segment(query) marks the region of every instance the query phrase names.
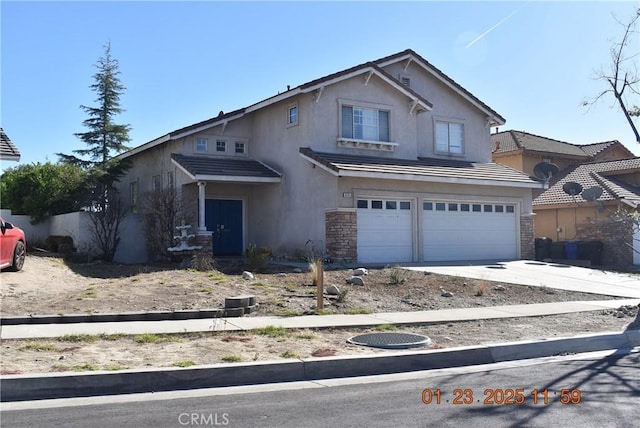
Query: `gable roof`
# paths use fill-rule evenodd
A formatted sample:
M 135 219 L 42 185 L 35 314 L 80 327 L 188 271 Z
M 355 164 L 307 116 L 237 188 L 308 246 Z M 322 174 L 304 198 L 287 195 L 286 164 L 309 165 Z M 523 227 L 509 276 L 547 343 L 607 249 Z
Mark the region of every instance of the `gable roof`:
M 538 206 L 581 203 L 588 203 L 581 194 L 574 197 L 563 192 L 563 185 L 569 182 L 575 182 L 581 185 L 583 189 L 597 186 L 603 189 L 602 194 L 597 200 L 602 202 L 611 201 L 620 201 L 634 207 L 640 206 L 640 188 L 620 180 L 616 175 L 635 172 L 640 173 L 640 157 L 627 159 L 601 162 L 586 163 L 572 168 L 562 175 L 545 191 L 533 200 L 533 205 Z
M 193 180 L 223 181 L 232 182 L 256 183 L 281 182 L 281 174 L 265 164 L 258 161 L 249 159 L 227 158 L 217 158 L 205 156 L 187 156 L 175 153 L 171 155 L 172 162 L 182 170 Z
M 19 161 L 21 156 L 19 151 L 6 134 L 2 128 L 0 128 L 0 159 L 3 160 Z
M 433 104 L 424 97 L 405 85 L 396 78 L 384 70 L 383 67 L 392 63 L 407 60 L 414 61 L 429 73 L 485 113 L 494 124 L 504 124 L 505 119 L 456 82 L 412 50 L 408 49 L 399 53 L 376 60 L 367 62 L 308 82 L 246 107 L 228 113 L 220 112 L 218 116 L 178 129 L 119 155 L 123 159 L 168 141 L 190 135 L 228 122 L 243 117 L 244 115 L 301 94 L 314 93 L 317 98 L 321 97 L 324 87 L 360 75 L 365 75 L 366 82 L 372 75 L 376 76 L 409 98 L 412 110 L 426 111 L 433 109 Z
M 626 151 L 626 155 L 630 157 L 634 156 L 627 148 L 618 141 L 614 140 L 585 145 L 578 145 L 537 135 L 526 132 L 513 130 L 509 130 L 490 135 L 494 154 L 499 154 L 517 151 L 522 151 L 555 154 L 587 160 L 594 157 L 603 151 L 611 148 L 615 146 L 619 146 Z
M 384 158 L 368 156 L 350 155 L 333 153 L 317 152 L 309 148 L 300 148 L 300 154 L 304 158 L 335 176 L 404 180 L 466 184 L 516 187 L 541 188 L 542 183 L 529 177 L 521 172 L 503 165 L 495 163 L 476 163 L 463 161 L 429 158 L 407 159 Z
M 411 49 L 405 49 L 407 50 L 373 61 L 381 67 L 394 63 L 404 61 L 414 61 L 424 69 L 447 86 L 460 94 L 464 98 L 483 111 L 493 119 L 492 125 L 496 124 L 501 125 L 507 121 L 499 114 L 439 69 L 434 66 L 421 56 Z

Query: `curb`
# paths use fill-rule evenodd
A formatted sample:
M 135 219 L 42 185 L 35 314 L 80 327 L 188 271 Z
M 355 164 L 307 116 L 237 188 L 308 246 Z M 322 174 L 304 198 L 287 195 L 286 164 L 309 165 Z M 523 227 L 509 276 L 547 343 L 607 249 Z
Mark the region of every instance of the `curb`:
M 495 363 L 524 359 L 545 357 L 568 353 L 576 353 L 618 349 L 623 350 L 640 346 L 640 330 L 629 330 L 623 332 L 594 334 L 573 337 L 456 348 L 396 353 L 392 355 L 350 356 L 244 363 L 234 363 L 186 368 L 165 368 L 111 372 L 100 371 L 89 374 L 66 374 L 54 373 L 0 376 L 0 402 L 6 402 L 111 395 L 247 385 L 377 375 Z
M 232 307 L 191 310 L 160 311 L 89 314 L 49 315 L 18 316 L 0 317 L 0 325 L 6 326 L 13 325 L 56 324 L 83 323 L 116 322 L 145 321 L 163 321 L 218 318 L 236 318 L 253 312 L 257 309 L 257 305 L 243 307 Z

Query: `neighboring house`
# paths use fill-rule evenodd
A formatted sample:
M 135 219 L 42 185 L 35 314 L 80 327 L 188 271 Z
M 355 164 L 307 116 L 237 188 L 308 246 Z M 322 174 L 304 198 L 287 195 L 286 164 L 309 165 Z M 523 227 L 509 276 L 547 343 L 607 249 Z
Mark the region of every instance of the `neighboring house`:
M 20 159 L 20 153 L 17 148 L 12 142 L 6 134 L 2 128 L 0 128 L 0 160 L 19 161 Z
M 307 241 L 322 242 L 332 260 L 368 263 L 401 263 L 430 261 L 533 258 L 532 189 L 542 187 L 541 183 L 516 170 L 491 162 L 490 127 L 504 124 L 504 118 L 412 50 L 407 50 L 314 80 L 247 107 L 178 129 L 121 155 L 134 165 L 120 183 L 135 213 L 128 222 L 116 260 L 134 262 L 148 257 L 142 248 L 141 203 L 146 192 L 173 186 L 179 190 L 193 214 L 189 218 L 200 243 L 217 255 L 240 255 L 251 244 L 270 247 L 276 256 L 303 256 Z
M 596 240 L 604 243 L 604 248 L 602 265 L 623 265 L 640 264 L 638 236 L 621 223 L 610 220 L 610 216 L 621 208 L 637 210 L 640 205 L 640 158 L 636 158 L 589 163 L 568 169 L 543 193 L 533 200 L 536 217 L 536 236 L 547 236 L 556 241 L 585 241 Z M 574 197 L 563 191 L 563 186 L 570 181 L 580 184 L 583 189 L 599 188 L 602 192 L 594 202 L 584 199 L 584 191 Z
M 548 237 L 557 242 L 599 240 L 605 244 L 601 263 L 608 265 L 621 265 L 640 264 L 640 258 L 634 254 L 633 246 L 638 247 L 638 242 L 633 240 L 633 234 L 619 223 L 611 221 L 610 215 L 623 207 L 636 210 L 640 201 L 640 160 L 617 140 L 586 145 L 576 145 L 519 131 L 505 131 L 492 134 L 493 157 L 496 162 L 503 163 L 531 175 L 536 164 L 543 162 L 551 162 L 559 167 L 559 173 L 551 178 L 548 190 L 534 191 L 533 209 L 535 213 L 535 237 Z M 563 191 L 563 186 L 570 182 L 578 183 L 583 190 L 597 187 L 601 192 L 596 190 L 592 195 L 600 194 L 596 200 L 586 200 L 583 193 L 573 196 Z

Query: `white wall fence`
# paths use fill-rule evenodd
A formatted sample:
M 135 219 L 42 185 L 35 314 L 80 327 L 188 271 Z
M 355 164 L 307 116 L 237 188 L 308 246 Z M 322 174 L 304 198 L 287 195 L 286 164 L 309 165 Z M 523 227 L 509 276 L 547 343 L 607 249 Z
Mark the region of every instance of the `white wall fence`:
M 2 209 L 0 215 L 3 219 L 21 228 L 25 233 L 28 245 L 43 246 L 48 236 L 70 236 L 73 240 L 74 247 L 81 253 L 96 254 L 89 215 L 87 212 L 75 212 L 53 216 L 41 223 L 34 225 L 30 224 L 30 215 L 13 215 L 10 210 Z M 138 216 L 129 214 L 125 217 L 120 230 L 121 241 L 113 260 L 121 263 L 144 263 L 148 258 L 142 220 Z
M 42 222 L 32 226 L 29 215 L 13 215 L 10 210 L 2 209 L 0 213 L 3 219 L 21 228 L 25 233 L 28 244 L 36 245 L 43 245 L 47 238 L 52 235 L 61 236 L 70 236 L 73 240 L 75 249 L 80 252 L 91 252 L 92 240 L 88 213 L 84 212 L 75 212 L 53 216 Z

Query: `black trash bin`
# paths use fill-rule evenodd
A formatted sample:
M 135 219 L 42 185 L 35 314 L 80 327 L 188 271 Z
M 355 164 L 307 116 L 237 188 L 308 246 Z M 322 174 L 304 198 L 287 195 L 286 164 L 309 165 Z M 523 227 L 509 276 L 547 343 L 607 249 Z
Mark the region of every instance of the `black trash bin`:
M 538 238 L 535 238 L 535 259 L 538 261 L 542 261 L 546 259 L 550 259 L 551 257 L 552 239 L 547 237 L 542 237 Z
M 602 265 L 602 255 L 604 247 L 603 242 L 599 241 L 583 241 L 578 243 L 578 258 L 582 260 L 590 260 L 592 266 L 597 266 Z
M 564 260 L 566 259 L 565 250 L 565 242 L 552 242 L 551 247 L 551 259 L 558 260 Z

